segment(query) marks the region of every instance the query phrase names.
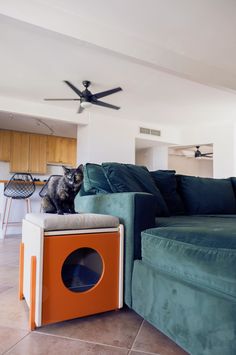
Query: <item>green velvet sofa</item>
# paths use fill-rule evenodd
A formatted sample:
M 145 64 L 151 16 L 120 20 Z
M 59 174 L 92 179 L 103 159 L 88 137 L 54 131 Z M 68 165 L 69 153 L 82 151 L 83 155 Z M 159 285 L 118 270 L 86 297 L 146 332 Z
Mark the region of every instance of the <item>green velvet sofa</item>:
M 127 305 L 164 333 L 192 355 L 236 355 L 236 196 L 236 178 L 214 179 L 176 175 L 174 171 L 158 171 L 150 172 L 144 167 L 129 164 L 103 163 L 102 165 L 86 164 L 84 168 L 84 183 L 79 196 L 76 199 L 75 204 L 77 212 L 89 212 L 113 215 L 119 217 L 125 228 L 124 300 Z

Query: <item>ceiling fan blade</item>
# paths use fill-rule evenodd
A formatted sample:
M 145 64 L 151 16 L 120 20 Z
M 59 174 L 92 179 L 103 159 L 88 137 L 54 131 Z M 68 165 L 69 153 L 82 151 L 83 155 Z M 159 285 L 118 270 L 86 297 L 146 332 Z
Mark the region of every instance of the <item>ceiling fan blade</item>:
M 117 92 L 122 91 L 122 88 L 119 87 L 105 91 L 94 94 L 93 97 L 95 97 L 97 99 L 113 94 Z
M 56 98 L 46 98 L 43 100 L 48 101 L 78 101 L 81 99 L 70 99 Z
M 65 80 L 64 82 L 78 95 L 81 97 L 82 97 L 82 92 L 71 83 L 70 82 Z
M 205 156 L 206 157 L 210 155 L 213 155 L 213 152 L 208 152 L 210 153 L 201 153 L 201 156 Z
M 101 101 L 91 100 L 90 102 L 95 105 L 96 105 L 109 108 L 117 110 L 121 109 L 120 108 L 120 107 L 106 103 Z

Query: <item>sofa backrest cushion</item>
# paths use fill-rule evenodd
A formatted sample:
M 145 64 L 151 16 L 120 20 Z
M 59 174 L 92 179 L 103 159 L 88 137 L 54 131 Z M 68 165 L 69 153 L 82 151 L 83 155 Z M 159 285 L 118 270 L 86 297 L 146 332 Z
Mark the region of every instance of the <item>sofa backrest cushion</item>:
M 149 172 L 146 167 L 138 166 L 130 164 L 112 163 L 103 163 L 102 166 L 105 172 L 108 181 L 109 181 L 112 192 L 145 192 L 150 193 L 154 195 L 156 200 L 156 216 L 169 216 L 168 208 L 159 190 L 156 186 Z
M 185 214 L 184 204 L 181 198 L 177 188 L 177 183 L 174 170 L 159 170 L 151 172 L 151 173 L 156 185 L 160 191 L 168 207 L 169 211 L 171 215 L 181 215 Z
M 107 193 L 111 193 L 112 191 L 109 182 L 108 182 L 105 174 L 103 169 L 101 165 L 91 163 L 87 163 L 86 165 L 85 163 L 83 170 L 84 176 L 83 187 L 85 194 L 92 194 Z
M 230 179 L 232 184 L 235 196 L 236 199 L 236 177 L 231 177 Z
M 189 214 L 236 214 L 236 202 L 232 186 L 230 179 L 222 179 L 206 178 L 189 176 L 179 175 L 178 177 L 178 181 L 182 197 L 185 205 L 186 211 Z

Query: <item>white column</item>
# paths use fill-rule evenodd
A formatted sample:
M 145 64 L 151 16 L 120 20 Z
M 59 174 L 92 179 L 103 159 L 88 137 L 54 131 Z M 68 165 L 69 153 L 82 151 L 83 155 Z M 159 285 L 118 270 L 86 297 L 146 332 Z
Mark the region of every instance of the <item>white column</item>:
M 166 145 L 161 145 L 152 148 L 152 155 L 153 165 L 152 170 L 167 170 L 168 168 L 168 146 Z
M 78 126 L 78 131 L 77 135 L 78 143 L 78 162 L 83 163 L 90 162 L 94 163 L 111 162 L 135 163 L 135 134 L 132 122 L 122 119 L 118 119 L 108 116 L 92 115 L 91 113 L 90 121 L 87 126 Z

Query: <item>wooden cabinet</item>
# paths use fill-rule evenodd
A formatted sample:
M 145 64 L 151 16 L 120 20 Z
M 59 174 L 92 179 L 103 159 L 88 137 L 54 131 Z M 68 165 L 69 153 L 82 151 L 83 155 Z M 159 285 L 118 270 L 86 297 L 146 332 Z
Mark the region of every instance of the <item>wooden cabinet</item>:
M 29 172 L 41 174 L 46 174 L 47 166 L 46 167 L 47 146 L 47 136 L 43 135 L 32 134 L 30 135 L 29 148 Z
M 61 137 L 53 136 L 48 136 L 47 139 L 47 163 L 54 164 L 66 165 L 71 166 L 75 166 L 76 164 L 76 139 L 72 138 Z
M 11 140 L 11 147 L 10 168 L 10 172 L 28 172 L 29 168 L 29 135 L 28 133 L 20 132 L 14 132 L 13 130 Z
M 76 154 L 77 140 L 73 138 L 60 137 L 56 136 L 49 136 L 45 135 L 14 131 L 0 130 L 0 161 L 10 161 L 10 172 L 26 172 L 38 174 L 47 174 L 47 164 L 53 164 L 70 166 L 75 167 L 76 165 Z
M 11 139 L 11 131 L 5 130 L 0 130 L 0 161 L 8 162 L 10 161 L 10 157 Z
M 40 135 L 21 132 L 12 132 L 11 148 L 10 171 L 13 172 L 25 172 L 41 174 L 46 174 L 46 148 L 47 140 L 46 136 Z

